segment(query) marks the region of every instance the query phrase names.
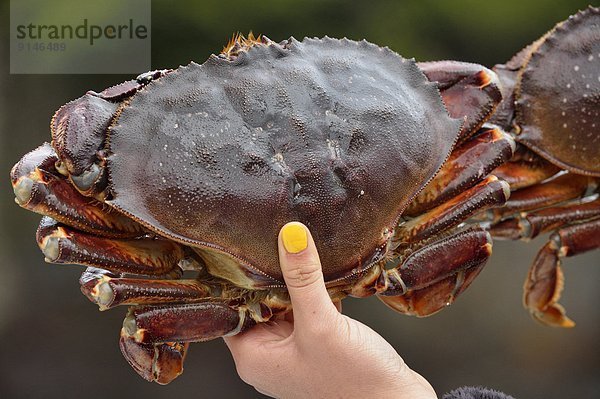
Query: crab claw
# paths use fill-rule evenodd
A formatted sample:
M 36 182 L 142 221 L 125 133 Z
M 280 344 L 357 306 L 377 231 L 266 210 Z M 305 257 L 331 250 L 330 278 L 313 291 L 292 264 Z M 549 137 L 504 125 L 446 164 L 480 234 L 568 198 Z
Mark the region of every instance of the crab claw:
M 143 378 L 148 381 L 164 385 L 169 383 L 183 373 L 183 366 L 189 343 L 170 342 L 159 344 L 149 344 L 136 342 L 134 338 L 128 334 L 125 328 L 122 328 L 119 345 L 123 355 L 132 368 Z
M 76 188 L 83 193 L 94 193 L 102 191 L 106 183 L 106 178 L 103 172 L 103 162 L 100 155 L 105 141 L 106 132 L 111 123 L 118 104 L 112 103 L 92 94 L 88 93 L 83 96 L 62 106 L 54 115 L 51 122 L 52 144 L 60 160 L 57 165 L 59 172 L 69 175 Z

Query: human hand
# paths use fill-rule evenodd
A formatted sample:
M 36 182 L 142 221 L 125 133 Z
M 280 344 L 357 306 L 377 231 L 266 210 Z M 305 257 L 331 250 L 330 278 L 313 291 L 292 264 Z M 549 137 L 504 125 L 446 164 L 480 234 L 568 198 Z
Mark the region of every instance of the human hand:
M 408 367 L 390 344 L 369 327 L 340 313 L 330 298 L 326 290 L 319 257 L 313 240 L 307 228 L 298 222 L 292 222 L 283 227 L 278 238 L 280 264 L 293 306 L 293 314 L 288 314 L 273 321 L 259 324 L 247 331 L 224 339 L 234 358 L 239 376 L 258 391 L 269 396 L 285 398 L 409 398 L 413 399 L 436 398 L 434 390 L 426 380 Z

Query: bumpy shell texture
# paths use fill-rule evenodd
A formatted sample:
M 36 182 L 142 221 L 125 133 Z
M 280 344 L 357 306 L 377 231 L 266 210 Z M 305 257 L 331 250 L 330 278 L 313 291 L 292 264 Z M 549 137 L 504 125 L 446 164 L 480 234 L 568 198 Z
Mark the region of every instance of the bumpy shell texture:
M 160 234 L 197 247 L 208 247 L 231 255 L 244 266 L 282 282 L 276 243 L 279 229 L 288 221 L 301 221 L 311 229 L 321 256 L 326 281 L 344 278 L 362 271 L 384 255 L 387 238 L 407 204 L 435 173 L 447 157 L 458 134 L 461 122 L 449 117 L 434 84 L 429 83 L 413 61 L 405 60 L 390 50 L 365 42 L 331 39 L 304 39 L 301 43 L 292 38 L 285 42 L 256 46 L 232 60 L 212 56 L 202 65 L 192 63 L 150 84 L 125 105 L 110 132 L 109 171 L 113 198 L 108 202 Z

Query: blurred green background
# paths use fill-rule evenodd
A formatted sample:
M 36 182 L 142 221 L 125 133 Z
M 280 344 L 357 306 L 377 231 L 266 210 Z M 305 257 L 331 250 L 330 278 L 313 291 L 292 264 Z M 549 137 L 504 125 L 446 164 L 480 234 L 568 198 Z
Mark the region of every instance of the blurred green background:
M 221 340 L 191 346 L 184 375 L 165 388 L 144 382 L 134 373 L 122 358 L 117 344 L 124 308 L 101 313 L 80 294 L 77 281 L 82 268 L 45 264 L 33 237 L 40 217 L 16 207 L 7 173 L 23 154 L 49 138 L 48 120 L 59 106 L 91 89 L 98 91 L 132 77 L 115 75 L 8 75 L 8 0 L 0 3 L 2 30 L 0 40 L 0 169 L 5 175 L 0 181 L 0 398 L 105 398 L 138 397 L 159 398 L 190 397 L 225 398 L 262 396 L 238 379 L 232 359 Z M 543 239 L 528 243 L 496 242 L 493 258 L 476 282 L 453 306 L 430 318 L 418 319 L 397 315 L 375 299 L 344 301 L 344 312 L 368 324 L 390 341 L 411 366 L 429 379 L 439 394 L 461 385 L 482 385 L 499 389 L 520 398 L 600 398 L 600 267 L 600 250 L 565 262 L 566 287 L 562 302 L 578 325 L 572 330 L 552 329 L 535 324 L 521 307 L 521 288 L 528 267 Z M 277 41 L 290 37 L 323 36 L 363 38 L 419 60 L 457 59 L 491 65 L 504 61 L 555 24 L 588 4 L 577 0 L 433 1 L 349 1 L 333 0 L 191 1 L 154 1 L 152 9 L 152 68 L 173 68 L 193 60 L 201 63 L 212 52 L 218 52 L 235 31 L 262 33 Z M 51 0 L 47 12 L 53 12 Z

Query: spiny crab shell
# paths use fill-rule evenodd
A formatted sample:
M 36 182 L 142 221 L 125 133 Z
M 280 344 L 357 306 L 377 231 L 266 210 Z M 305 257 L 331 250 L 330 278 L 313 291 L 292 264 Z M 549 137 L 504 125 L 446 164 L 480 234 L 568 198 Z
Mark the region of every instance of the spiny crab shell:
M 198 248 L 213 275 L 224 277 L 243 287 L 282 285 L 276 245 L 278 231 L 287 221 L 298 220 L 309 226 L 320 252 L 326 281 L 339 280 L 364 271 L 384 256 L 389 237 L 405 207 L 435 174 L 449 154 L 462 123 L 448 116 L 435 84 L 428 81 L 415 62 L 406 60 L 390 50 L 365 42 L 332 39 L 296 41 L 293 37 L 282 45 L 273 42 L 241 52 L 233 61 L 213 55 L 202 65 L 192 63 L 148 84 L 118 110 L 118 116 L 108 130 L 109 204 L 159 234 Z M 222 254 L 227 254 L 246 270 L 241 271 Z

